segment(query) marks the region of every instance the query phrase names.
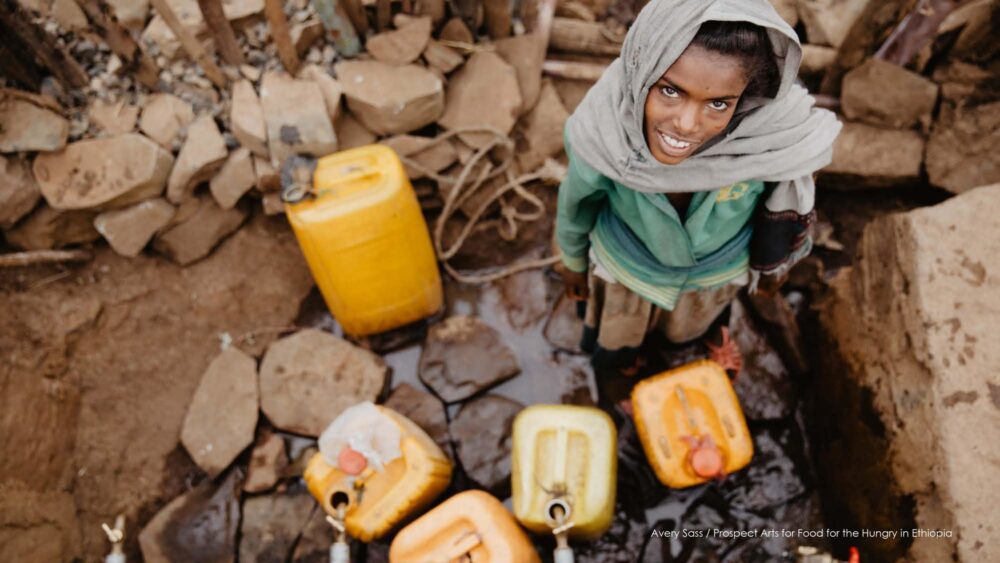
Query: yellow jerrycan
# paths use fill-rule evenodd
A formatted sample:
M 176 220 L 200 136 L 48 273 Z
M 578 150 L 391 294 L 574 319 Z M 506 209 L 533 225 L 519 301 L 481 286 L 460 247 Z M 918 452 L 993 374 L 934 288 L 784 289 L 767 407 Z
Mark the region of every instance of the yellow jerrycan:
M 528 537 L 501 502 L 488 493 L 478 490 L 469 490 L 456 494 L 401 530 L 394 539 L 390 547 L 389 558 L 390 563 L 448 563 L 470 561 L 481 563 L 539 563 L 540 559 Z
M 522 410 L 514 420 L 512 443 L 512 491 L 514 516 L 528 529 L 537 533 L 553 533 L 556 537 L 555 561 L 572 561 L 572 554 L 567 543 L 567 539 L 593 539 L 604 533 L 611 524 L 615 504 L 617 463 L 615 426 L 609 416 L 598 408 L 567 405 L 535 405 Z
M 315 161 L 315 169 L 311 171 L 306 159 L 296 159 L 283 173 L 283 198 L 287 216 L 320 291 L 330 311 L 348 335 L 361 337 L 393 329 L 432 315 L 442 307 L 443 295 L 437 262 L 426 223 L 414 191 L 395 152 L 385 145 L 369 145 L 332 154 Z
M 637 431 L 646 456 L 660 481 L 669 487 L 678 488 L 690 487 L 739 470 L 749 463 L 753 454 L 753 443 L 735 392 L 724 369 L 712 360 L 700 360 L 643 380 L 634 387 L 631 397 Z
M 403 520 L 429 504 L 450 484 L 452 464 L 436 443 L 416 424 L 389 408 L 365 402 L 346 409 L 319 437 L 319 451 L 309 460 L 304 475 L 308 489 L 334 521 L 340 524 L 350 537 L 366 542 L 382 537 Z

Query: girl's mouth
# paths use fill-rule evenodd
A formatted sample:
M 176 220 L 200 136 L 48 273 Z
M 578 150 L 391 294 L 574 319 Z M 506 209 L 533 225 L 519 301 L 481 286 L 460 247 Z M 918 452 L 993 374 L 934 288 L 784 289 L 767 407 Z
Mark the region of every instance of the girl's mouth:
M 698 144 L 688 141 L 683 141 L 659 131 L 657 131 L 657 135 L 659 146 L 662 152 L 672 157 L 684 157 L 691 153 Z

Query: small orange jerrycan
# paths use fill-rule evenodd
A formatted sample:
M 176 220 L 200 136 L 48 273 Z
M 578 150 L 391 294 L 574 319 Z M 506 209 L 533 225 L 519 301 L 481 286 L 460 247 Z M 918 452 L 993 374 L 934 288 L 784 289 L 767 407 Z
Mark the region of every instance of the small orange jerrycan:
M 388 408 L 365 402 L 346 409 L 319 437 L 319 451 L 308 462 L 304 475 L 309 490 L 329 515 L 342 523 L 348 535 L 364 543 L 383 536 L 404 519 L 426 506 L 449 485 L 453 465 L 433 440 L 412 421 Z
M 617 461 L 616 451 L 616 430 L 610 417 L 598 408 L 567 405 L 534 405 L 518 413 L 513 425 L 512 468 L 513 513 L 525 527 L 536 533 L 555 533 L 559 544 L 563 546 L 561 534 L 576 539 L 593 539 L 604 533 L 611 524 L 615 502 Z
M 527 536 L 501 502 L 486 492 L 477 490 L 468 490 L 451 497 L 404 528 L 397 534 L 390 547 L 389 558 L 390 563 L 448 563 L 466 561 L 481 563 L 539 563 L 539 558 Z
M 727 374 L 716 362 L 700 360 L 640 381 L 632 391 L 632 403 L 637 431 L 645 453 L 659 480 L 669 487 L 682 488 L 700 484 L 714 478 L 721 478 L 746 466 L 753 456 L 753 443 L 737 398 Z
M 397 155 L 391 148 L 381 145 L 369 145 L 332 154 L 317 160 L 312 171 L 303 158 L 283 172 L 283 197 L 287 216 L 314 278 L 332 314 L 348 335 L 360 337 L 390 330 L 432 315 L 442 307 L 443 295 L 437 262 L 426 223 L 416 196 Z

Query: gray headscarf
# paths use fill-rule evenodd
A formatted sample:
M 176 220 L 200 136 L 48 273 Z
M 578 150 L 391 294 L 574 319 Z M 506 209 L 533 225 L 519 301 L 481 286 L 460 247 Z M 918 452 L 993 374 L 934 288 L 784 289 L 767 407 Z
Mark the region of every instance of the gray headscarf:
M 795 82 L 802 53 L 795 32 L 778 15 L 767 0 L 651 0 L 642 10 L 626 36 L 621 53 L 585 97 L 568 122 L 569 145 L 574 155 L 611 179 L 636 190 L 655 194 L 713 190 L 746 180 L 772 181 L 780 184 L 766 204 L 772 210 L 796 209 L 802 214 L 812 209 L 814 187 L 811 174 L 831 161 L 833 142 L 842 126 L 833 113 L 813 107 L 813 98 Z M 742 98 L 729 128 L 709 146 L 675 165 L 666 165 L 654 159 L 646 143 L 643 129 L 644 105 L 648 91 L 687 48 L 704 21 L 745 21 L 766 28 L 773 46 L 781 80 L 776 98 Z

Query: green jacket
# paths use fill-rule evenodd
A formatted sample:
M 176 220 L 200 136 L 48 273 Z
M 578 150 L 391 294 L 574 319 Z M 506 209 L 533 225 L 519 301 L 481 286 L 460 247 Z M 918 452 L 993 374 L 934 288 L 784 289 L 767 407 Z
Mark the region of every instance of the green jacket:
M 559 189 L 556 231 L 564 265 L 574 272 L 586 272 L 588 265 L 588 254 L 592 246 L 600 263 L 621 283 L 661 307 L 670 310 L 681 292 L 721 286 L 744 274 L 748 269 L 751 220 L 764 187 L 761 181 L 746 181 L 712 191 L 695 193 L 683 220 L 664 194 L 653 194 L 636 191 L 609 179 L 573 156 L 567 143 L 566 149 L 569 159 L 568 172 Z

